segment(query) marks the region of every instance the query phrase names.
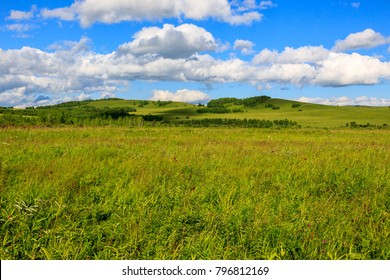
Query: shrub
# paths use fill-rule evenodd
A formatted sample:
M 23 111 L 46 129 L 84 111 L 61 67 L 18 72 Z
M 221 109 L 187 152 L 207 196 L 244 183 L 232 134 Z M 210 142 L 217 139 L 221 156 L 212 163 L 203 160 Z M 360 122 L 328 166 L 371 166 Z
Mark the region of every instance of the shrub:
M 291 108 L 297 108 L 301 106 L 301 104 L 297 103 L 293 103 L 291 106 Z

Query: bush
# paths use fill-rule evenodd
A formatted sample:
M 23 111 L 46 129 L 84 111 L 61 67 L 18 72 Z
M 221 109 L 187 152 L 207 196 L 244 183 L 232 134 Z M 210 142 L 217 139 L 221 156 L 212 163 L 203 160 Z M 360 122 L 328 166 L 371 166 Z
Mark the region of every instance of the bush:
M 276 120 L 272 121 L 270 120 L 248 119 L 250 120 L 244 119 L 224 119 L 220 118 L 210 119 L 206 119 L 194 120 L 184 120 L 172 122 L 165 121 L 164 124 L 195 127 L 239 127 L 246 128 L 244 127 L 261 128 L 265 128 L 278 127 L 282 128 L 293 127 L 300 127 L 296 122 L 285 119 L 286 120 Z
M 348 128 L 368 128 L 381 129 L 385 129 L 389 128 L 388 124 L 379 125 L 367 123 L 368 124 L 359 124 L 354 121 L 347 123 L 346 126 Z

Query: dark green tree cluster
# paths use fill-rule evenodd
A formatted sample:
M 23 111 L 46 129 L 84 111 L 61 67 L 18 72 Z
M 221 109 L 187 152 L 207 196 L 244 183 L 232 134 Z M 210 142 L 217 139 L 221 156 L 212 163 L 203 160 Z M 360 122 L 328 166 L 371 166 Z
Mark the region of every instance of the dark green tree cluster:
M 237 98 L 221 98 L 212 100 L 206 105 L 209 107 L 220 107 L 224 106 L 228 104 L 235 105 L 242 105 L 248 107 L 254 107 L 259 105 L 270 99 L 271 97 L 262 95 L 264 96 L 257 96 L 246 98 L 241 99 Z
M 196 111 L 199 113 L 217 113 L 215 114 L 232 113 L 243 112 L 243 110 L 239 108 L 231 109 L 227 108 L 227 106 L 232 106 L 232 105 L 248 107 L 255 107 L 263 103 L 272 97 L 266 96 L 255 96 L 253 97 L 245 98 L 241 99 L 237 98 L 230 98 L 230 97 L 215 99 L 210 101 L 205 108 L 201 108 Z
M 160 115 L 153 115 L 150 114 L 146 115 L 141 115 L 141 117 L 142 117 L 144 121 L 151 122 L 163 121 L 164 117 Z M 134 116 L 136 115 L 131 115 Z
M 156 103 L 157 106 L 159 107 L 163 107 L 172 103 L 174 102 L 172 101 L 162 101 L 158 100 Z
M 280 107 L 275 105 L 271 103 L 269 103 L 265 105 L 265 108 L 269 108 L 273 110 L 277 110 L 281 108 Z
M 389 125 L 387 124 L 380 125 L 367 123 L 368 124 L 359 124 L 354 121 L 347 123 L 346 126 L 348 128 L 365 128 L 382 129 L 388 129 L 389 127 Z
M 297 103 L 293 103 L 291 106 L 291 108 L 297 108 L 301 106 L 303 104 Z
M 272 120 L 246 119 L 233 119 L 211 118 L 205 118 L 207 119 L 202 119 L 196 120 L 198 119 L 184 121 L 166 122 L 162 122 L 165 124 L 182 126 L 199 127 L 240 127 L 244 128 L 248 127 L 257 128 L 265 128 L 280 127 L 278 128 L 301 127 L 295 122 L 287 119 L 283 120 L 276 120 L 270 121 Z
M 143 107 L 150 104 L 148 101 L 140 101 L 139 105 L 137 106 L 139 107 Z
M 89 101 L 83 101 L 79 102 L 69 102 L 56 105 L 35 108 L 31 107 L 24 109 L 0 108 L 0 124 L 6 125 L 23 124 L 47 124 L 51 125 L 58 124 L 74 124 L 78 125 L 91 124 L 103 125 L 112 123 L 114 121 L 123 121 L 123 119 L 130 118 L 130 113 L 135 112 L 137 109 L 130 107 L 124 107 L 108 108 L 110 107 L 99 108 L 87 105 Z

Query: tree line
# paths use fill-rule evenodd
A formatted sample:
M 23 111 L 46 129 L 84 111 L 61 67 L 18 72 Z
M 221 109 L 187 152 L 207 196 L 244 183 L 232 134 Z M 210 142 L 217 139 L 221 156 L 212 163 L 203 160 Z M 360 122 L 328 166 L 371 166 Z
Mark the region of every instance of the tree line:
M 255 107 L 263 103 L 272 97 L 266 96 L 256 96 L 252 97 L 246 98 L 241 99 L 232 97 L 228 97 L 216 99 L 212 100 L 208 102 L 207 107 L 199 108 L 196 112 L 201 114 L 206 113 L 213 113 L 217 114 L 232 113 L 245 112 L 240 108 L 235 108 L 231 109 L 226 107 L 229 106 L 240 105 L 246 107 Z
M 226 105 L 227 104 L 238 105 L 242 105 L 248 107 L 254 107 L 263 103 L 270 99 L 271 99 L 271 97 L 263 95 L 261 96 L 257 96 L 239 99 L 240 98 L 221 98 L 212 100 L 208 102 L 207 107 L 211 108 L 212 107 L 222 107 Z
M 201 119 L 185 120 L 170 122 L 164 120 L 163 124 L 166 124 L 178 126 L 201 127 L 233 127 L 248 128 L 246 127 L 255 128 L 271 128 L 275 127 L 284 128 L 300 127 L 297 122 L 286 119 L 282 120 L 276 120 L 254 119 L 236 119 L 208 118 L 204 118 L 206 119 Z

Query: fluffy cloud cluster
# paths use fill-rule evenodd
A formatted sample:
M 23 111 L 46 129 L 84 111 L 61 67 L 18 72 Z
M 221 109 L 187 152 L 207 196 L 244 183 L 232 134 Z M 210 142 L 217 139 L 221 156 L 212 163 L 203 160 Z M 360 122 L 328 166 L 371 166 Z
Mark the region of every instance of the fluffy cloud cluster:
M 15 10 L 11 10 L 10 15 L 7 19 L 12 20 L 28 20 L 34 17 L 34 15 L 37 10 L 37 9 L 36 5 L 33 5 L 30 10 L 30 11 L 27 12 Z
M 144 1 L 130 0 L 125 1 L 121 0 L 101 1 L 91 0 L 81 0 L 73 2 L 72 6 L 54 9 L 43 9 L 41 15 L 45 18 L 57 18 L 68 21 L 79 20 L 82 27 L 88 27 L 98 22 L 109 24 L 125 21 L 159 20 L 169 18 L 185 18 L 195 20 L 203 20 L 208 18 L 212 18 L 235 25 L 246 24 L 261 20 L 262 15 L 255 10 L 273 7 L 275 5 L 270 1 L 262 1 L 258 6 L 254 0 L 246 0 L 242 3 L 235 5 L 231 5 L 228 0 L 210 0 L 204 1 L 182 0 L 165 0 L 156 2 L 155 0 L 142 0 Z
M 36 14 L 38 10 L 36 6 L 37 5 L 33 5 L 30 10 L 26 12 L 22 11 L 15 10 L 11 10 L 10 15 L 5 19 L 15 21 L 15 23 L 13 23 L 5 25 L 6 30 L 10 31 L 15 33 L 14 37 L 25 38 L 29 37 L 28 32 L 39 27 L 29 22 Z
M 323 60 L 327 58 L 330 52 L 322 46 L 307 46 L 294 49 L 287 46 L 282 53 L 278 53 L 276 50 L 270 51 L 269 49 L 265 49 L 260 52 L 254 57 L 253 62 L 258 65 L 271 64 L 288 64 L 311 63 L 315 63 Z
M 343 40 L 337 41 L 333 49 L 335 51 L 340 52 L 365 48 L 366 49 L 373 48 L 382 45 L 390 43 L 390 37 L 386 38 L 380 34 L 371 29 L 367 29 L 361 32 L 351 34 Z
M 163 101 L 177 101 L 191 103 L 206 102 L 210 100 L 212 98 L 206 94 L 200 91 L 184 89 L 173 92 L 162 90 L 154 90 L 152 95 L 151 100 L 158 101 L 158 100 Z
M 315 47 L 308 46 L 295 49 L 287 48 L 281 53 L 265 49 L 253 58 L 253 63 L 263 70 L 258 75 L 258 79 L 267 82 L 274 81 L 272 82 L 290 83 L 298 85 L 309 85 L 332 86 L 365 85 L 376 84 L 382 79 L 390 79 L 390 63 L 381 61 L 374 57 L 361 55 L 357 53 L 350 54 L 333 52 L 322 47 L 323 46 Z
M 240 50 L 242 54 L 247 55 L 249 55 L 253 53 L 253 47 L 256 45 L 252 42 L 247 40 L 236 40 L 233 48 L 236 50 Z
M 26 47 L 16 50 L 0 50 L 0 103 L 11 106 L 18 104 L 31 104 L 31 102 L 48 102 L 48 98 L 37 97 L 51 95 L 51 99 L 56 100 L 66 95 L 81 98 L 97 93 L 103 96 L 110 96 L 122 90 L 126 90 L 129 82 L 137 80 L 150 81 L 189 81 L 209 84 L 216 83 L 235 82 L 246 83 L 257 86 L 271 83 L 294 84 L 298 86 L 315 85 L 333 87 L 341 86 L 377 84 L 383 80 L 390 80 L 390 62 L 382 61 L 375 57 L 353 53 L 349 54 L 326 49 L 322 46 L 306 46 L 299 48 L 286 48 L 281 52 L 265 49 L 257 53 L 250 62 L 236 58 L 220 59 L 201 52 L 215 50 L 218 45 L 212 35 L 202 28 L 189 24 L 184 24 L 179 26 L 165 25 L 161 28 L 146 28 L 135 34 L 134 40 L 119 46 L 117 50 L 107 54 L 99 54 L 90 50 L 91 43 L 86 37 L 77 42 L 63 42 L 50 46 L 49 51 Z M 185 90 L 174 93 L 155 90 L 152 97 L 162 100 L 168 99 L 192 102 L 207 100 L 208 96 L 198 92 Z M 241 51 L 252 46 L 249 41 L 237 40 L 234 47 Z M 180 44 L 175 43 L 179 39 Z
M 119 47 L 119 52 L 124 53 L 130 53 L 136 56 L 149 55 L 160 55 L 166 58 L 187 58 L 199 52 L 206 51 L 211 51 L 217 49 L 217 44 L 212 35 L 204 29 L 192 24 L 185 24 L 175 27 L 169 24 L 165 24 L 161 29 L 157 27 L 145 28 L 134 35 L 134 39 L 132 42 L 124 44 Z

